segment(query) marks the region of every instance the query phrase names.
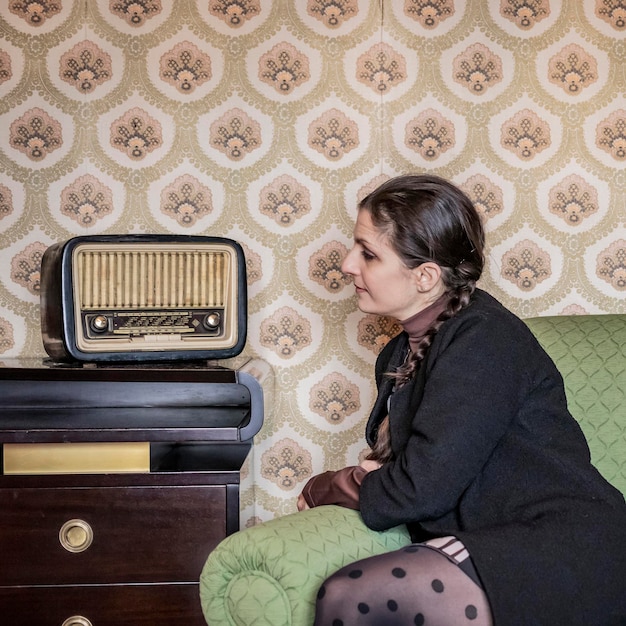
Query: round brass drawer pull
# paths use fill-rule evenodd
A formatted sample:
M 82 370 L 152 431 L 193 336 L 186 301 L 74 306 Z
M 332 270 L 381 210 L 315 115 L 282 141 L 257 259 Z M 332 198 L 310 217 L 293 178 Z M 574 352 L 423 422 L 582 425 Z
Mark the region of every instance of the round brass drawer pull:
M 64 523 L 59 532 L 59 540 L 64 549 L 70 552 L 77 553 L 87 550 L 93 541 L 93 531 L 90 525 L 82 519 L 71 519 Z M 66 621 L 63 626 L 74 626 L 74 622 Z M 69 619 L 84 620 L 87 618 L 78 617 Z M 76 626 L 82 626 L 83 622 L 76 621 Z M 90 626 L 89 619 L 84 622 L 85 626 Z
M 67 619 L 63 622 L 62 626 L 93 626 L 91 621 L 85 617 L 81 616 L 72 616 Z

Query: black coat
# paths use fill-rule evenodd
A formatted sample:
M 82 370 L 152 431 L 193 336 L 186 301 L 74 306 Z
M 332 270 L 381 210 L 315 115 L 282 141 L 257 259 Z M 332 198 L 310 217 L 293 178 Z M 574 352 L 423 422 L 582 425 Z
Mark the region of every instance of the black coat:
M 437 536 L 455 535 L 465 544 L 484 584 L 497 626 L 602 626 L 626 624 L 626 506 L 622 494 L 603 479 L 590 462 L 588 446 L 578 424 L 568 411 L 562 377 L 525 324 L 485 292 L 477 290 L 469 307 L 442 325 L 414 379 L 392 394 L 393 380 L 384 375 L 402 363 L 409 348 L 405 332 L 385 346 L 375 365 L 379 394 L 366 429 L 370 444 L 378 426 L 389 410 L 391 441 L 397 460 L 365 476 L 361 485 L 360 508 L 365 524 L 376 531 L 407 523 L 414 542 Z

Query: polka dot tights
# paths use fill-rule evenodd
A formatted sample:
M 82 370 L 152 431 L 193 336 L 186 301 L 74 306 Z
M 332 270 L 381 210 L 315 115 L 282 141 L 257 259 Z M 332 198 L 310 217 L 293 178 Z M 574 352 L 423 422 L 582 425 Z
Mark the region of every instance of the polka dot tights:
M 482 588 L 449 556 L 436 548 L 422 544 L 415 544 L 396 551 L 368 558 L 345 566 L 326 580 L 319 590 L 316 607 L 315 626 L 479 626 L 492 626 L 492 618 L 487 598 Z

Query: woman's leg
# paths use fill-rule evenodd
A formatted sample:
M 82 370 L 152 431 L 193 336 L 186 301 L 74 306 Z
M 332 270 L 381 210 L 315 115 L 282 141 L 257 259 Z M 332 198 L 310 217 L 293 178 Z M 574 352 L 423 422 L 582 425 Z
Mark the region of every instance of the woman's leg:
M 409 625 L 448 626 L 492 626 L 492 617 L 488 601 L 466 552 L 458 540 L 451 537 L 451 541 L 442 540 L 434 541 L 435 545 L 415 544 L 396 551 L 368 558 L 344 567 L 327 579 L 321 587 L 317 598 L 315 626 L 401 626 Z M 450 550 L 457 556 L 445 551 L 452 544 L 461 551 Z

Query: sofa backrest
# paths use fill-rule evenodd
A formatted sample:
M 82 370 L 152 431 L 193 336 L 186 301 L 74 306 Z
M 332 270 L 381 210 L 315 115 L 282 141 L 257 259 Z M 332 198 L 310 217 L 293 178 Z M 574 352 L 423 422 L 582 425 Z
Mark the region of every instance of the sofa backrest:
M 604 314 L 539 317 L 525 320 L 533 333 L 554 361 L 563 377 L 570 411 L 579 422 L 588 440 L 593 463 L 604 476 L 626 496 L 626 314 Z

